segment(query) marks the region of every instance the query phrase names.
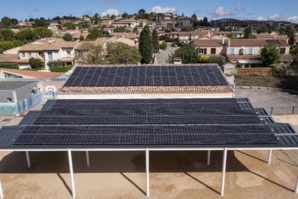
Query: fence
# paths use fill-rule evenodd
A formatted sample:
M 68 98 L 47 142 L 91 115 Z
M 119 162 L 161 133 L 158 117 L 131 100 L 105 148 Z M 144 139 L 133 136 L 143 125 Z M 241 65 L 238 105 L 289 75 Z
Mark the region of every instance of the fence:
M 268 75 L 272 74 L 272 69 L 267 67 L 262 67 L 264 68 L 237 68 L 237 74 L 244 75 Z
M 19 101 L 15 104 L 16 103 L 0 103 L 0 115 L 14 115 L 19 114 L 38 104 L 44 101 L 51 99 L 56 99 L 56 92 L 42 92 L 35 94 L 30 96 L 30 97 Z
M 270 113 L 272 115 L 285 115 L 298 114 L 298 106 L 294 106 L 292 107 L 265 107 L 265 108 L 269 114 Z

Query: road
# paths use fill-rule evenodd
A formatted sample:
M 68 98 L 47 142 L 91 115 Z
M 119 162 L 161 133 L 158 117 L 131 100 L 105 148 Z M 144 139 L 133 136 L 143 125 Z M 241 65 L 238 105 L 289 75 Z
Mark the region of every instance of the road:
M 167 64 L 167 62 L 166 62 L 168 58 L 169 55 L 179 48 L 180 47 L 172 47 L 171 44 L 173 43 L 167 43 L 167 47 L 166 51 L 164 51 L 160 50 L 160 52 L 155 54 L 155 64 Z

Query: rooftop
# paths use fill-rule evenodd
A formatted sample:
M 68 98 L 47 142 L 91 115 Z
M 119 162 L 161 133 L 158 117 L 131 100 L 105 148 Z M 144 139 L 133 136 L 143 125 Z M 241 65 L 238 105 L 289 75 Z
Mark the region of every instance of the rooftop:
M 16 90 L 23 87 L 27 85 L 29 85 L 33 83 L 36 83 L 36 81 L 0 81 L 0 89 L 1 91 L 10 90 Z
M 12 69 L 0 68 L 0 71 L 4 72 L 8 72 L 17 75 L 19 75 L 30 78 L 47 79 L 57 78 L 58 77 L 62 75 L 64 75 L 64 73 L 60 72 L 42 72 L 38 71 L 22 70 Z

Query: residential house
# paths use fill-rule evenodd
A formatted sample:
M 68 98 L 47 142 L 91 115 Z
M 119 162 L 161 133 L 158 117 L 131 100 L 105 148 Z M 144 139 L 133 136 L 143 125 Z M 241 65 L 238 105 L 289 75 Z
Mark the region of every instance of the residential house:
M 116 27 L 114 28 L 121 27 L 125 27 L 130 28 L 132 29 L 138 25 L 136 21 L 134 20 L 122 20 L 120 21 L 114 21 L 112 24 L 112 26 Z
M 35 80 L 44 79 L 65 79 L 68 77 L 64 74 L 66 73 L 56 72 L 50 72 L 38 71 L 24 70 L 10 69 L 4 68 L 0 68 L 0 79 L 37 79 Z
M 281 62 L 289 63 L 292 62 L 292 57 L 289 53 L 290 49 L 290 45 L 286 41 L 280 40 L 275 40 L 253 39 L 228 39 L 222 38 L 222 40 L 205 40 L 197 39 L 192 41 L 196 48 L 199 54 L 204 55 L 222 55 L 232 62 L 237 63 L 248 64 L 248 63 L 252 64 L 257 65 L 261 64 L 260 57 L 260 51 L 265 45 L 269 43 L 273 43 L 279 47 L 281 55 Z
M 45 69 L 49 71 L 48 62 L 50 61 L 54 61 L 58 60 L 63 61 L 65 65 L 70 64 L 72 64 L 74 59 L 74 47 L 75 47 L 77 43 L 75 42 L 66 42 L 62 40 L 56 39 L 54 40 L 50 39 L 47 41 L 43 42 L 39 42 L 28 44 L 22 47 L 19 51 L 19 59 L 22 61 L 26 62 L 26 64 L 20 65 L 20 69 L 25 68 L 31 67 L 29 65 L 29 59 L 32 57 L 41 59 L 45 64 Z
M 181 17 L 177 17 L 176 27 L 179 28 L 192 28 L 193 26 L 193 21 L 192 19 L 188 17 L 184 17 L 180 16 Z
M 266 44 L 271 43 L 272 43 L 279 47 L 281 55 L 281 62 L 289 63 L 292 62 L 292 57 L 289 53 L 290 49 L 290 45 L 285 41 L 281 40 L 275 40 L 253 39 L 229 39 L 227 44 L 226 42 L 225 45 L 225 54 L 227 58 L 228 59 L 233 62 L 236 62 L 245 64 L 249 63 L 254 64 L 261 64 L 260 57 L 260 51 Z

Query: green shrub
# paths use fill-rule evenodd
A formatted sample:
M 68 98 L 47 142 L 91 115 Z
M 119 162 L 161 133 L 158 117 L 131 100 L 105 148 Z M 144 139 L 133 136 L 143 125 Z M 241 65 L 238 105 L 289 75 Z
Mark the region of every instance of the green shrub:
M 19 68 L 17 63 L 1 63 L 0 66 L 0 68 L 17 69 L 19 69 Z
M 163 43 L 159 45 L 159 48 L 163 50 L 166 50 L 167 46 L 167 44 L 168 43 L 164 42 Z
M 50 71 L 53 72 L 68 72 L 72 67 L 72 65 L 68 65 L 66 66 L 54 67 L 50 67 Z
M 51 68 L 52 67 L 59 67 L 63 66 L 63 62 L 59 60 L 55 60 L 57 61 L 50 61 L 46 64 Z
M 219 56 L 210 56 L 207 61 L 207 63 L 216 63 L 220 66 L 223 66 L 225 63 L 225 61 L 223 57 Z

